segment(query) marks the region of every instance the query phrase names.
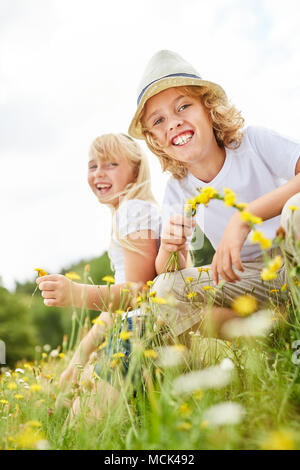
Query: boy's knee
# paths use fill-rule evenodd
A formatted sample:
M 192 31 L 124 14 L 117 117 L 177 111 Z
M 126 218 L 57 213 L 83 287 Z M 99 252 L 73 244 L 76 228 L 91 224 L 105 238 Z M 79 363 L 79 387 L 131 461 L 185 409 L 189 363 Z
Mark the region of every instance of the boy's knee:
M 163 273 L 159 275 L 154 279 L 154 283 L 151 290 L 156 292 L 156 296 L 164 298 L 173 293 L 173 288 L 175 284 L 176 278 L 178 274 L 178 272 L 173 272 L 171 273 Z
M 300 193 L 297 193 L 290 198 L 285 204 L 282 210 L 281 217 L 280 225 L 282 226 L 286 233 L 287 237 L 292 236 L 297 238 L 300 234 Z M 297 207 L 299 209 L 293 210 L 293 206 Z

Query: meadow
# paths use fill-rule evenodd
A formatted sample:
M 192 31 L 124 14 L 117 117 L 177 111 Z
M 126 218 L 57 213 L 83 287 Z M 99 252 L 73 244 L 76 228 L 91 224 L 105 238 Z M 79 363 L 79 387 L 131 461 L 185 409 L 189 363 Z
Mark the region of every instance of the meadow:
M 295 244 L 295 255 L 292 261 L 286 257 L 284 250 L 284 235 L 280 232 L 275 241 L 282 254 L 272 260 L 266 257 L 266 266 L 262 279 L 269 287 L 269 304 L 260 310 L 254 292 L 246 293 L 235 300 L 232 306 L 239 318 L 226 326 L 226 339 L 205 336 L 198 330 L 189 332 L 185 343 L 171 337 L 165 324 L 156 314 L 162 304 L 176 311 L 176 301 L 173 297 L 161 298 L 155 295 L 155 282 L 149 282 L 132 302 L 149 309 L 142 330 L 130 332 L 119 311 L 111 311 L 115 323 L 91 359 L 91 364 L 102 363 L 105 376 L 120 393 L 116 405 L 108 404 L 102 419 L 96 420 L 88 415 L 93 384 L 100 380 L 95 372 L 89 380 L 82 376 L 82 366 L 78 366 L 78 379 L 63 391 L 59 386 L 60 374 L 64 371 L 76 346 L 94 322 L 90 311 L 73 309 L 69 314 L 71 321 L 60 345 L 54 348 L 47 344 L 40 344 L 35 349 L 35 358 L 19 360 L 10 367 L 3 367 L 0 379 L 0 446 L 2 450 L 23 449 L 103 449 L 109 450 L 250 449 L 292 450 L 300 448 L 300 388 L 298 342 L 300 335 L 299 281 L 300 267 L 297 258 L 300 248 L 298 240 Z M 271 284 L 284 260 L 286 265 L 287 281 L 280 289 L 274 289 Z M 89 265 L 82 264 L 75 274 L 85 282 L 93 282 Z M 69 419 L 70 405 L 76 397 L 80 397 L 81 408 L 77 416 Z M 209 282 L 206 291 L 208 306 L 212 306 L 215 288 Z M 190 302 L 197 302 L 197 297 L 190 288 L 190 280 L 186 279 L 187 296 Z M 130 358 L 128 370 L 124 375 L 125 348 L 130 344 Z M 104 410 L 103 399 L 99 397 L 96 406 Z M 265 251 L 267 244 L 261 237 L 258 242 Z M 107 346 L 112 338 L 115 345 L 107 353 Z M 105 281 L 109 284 L 114 281 L 109 276 Z M 199 279 L 204 271 L 199 269 Z

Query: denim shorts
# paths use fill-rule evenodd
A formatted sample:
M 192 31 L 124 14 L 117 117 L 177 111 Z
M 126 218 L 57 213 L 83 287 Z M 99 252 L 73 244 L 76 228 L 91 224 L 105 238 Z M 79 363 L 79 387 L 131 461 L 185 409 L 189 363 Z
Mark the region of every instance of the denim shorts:
M 119 366 L 124 378 L 128 374 L 129 364 L 130 364 L 131 344 L 130 339 L 124 340 L 119 338 L 119 334 L 123 329 L 126 324 L 126 331 L 133 332 L 135 325 L 134 317 L 128 317 L 127 319 L 123 319 L 122 324 L 119 330 L 115 332 L 110 335 L 109 342 L 104 351 L 104 352 L 99 359 L 95 367 L 94 372 L 102 379 L 106 381 L 111 382 L 113 373 L 112 372 L 108 365 L 112 360 L 114 354 L 121 353 L 125 355 L 120 358 Z

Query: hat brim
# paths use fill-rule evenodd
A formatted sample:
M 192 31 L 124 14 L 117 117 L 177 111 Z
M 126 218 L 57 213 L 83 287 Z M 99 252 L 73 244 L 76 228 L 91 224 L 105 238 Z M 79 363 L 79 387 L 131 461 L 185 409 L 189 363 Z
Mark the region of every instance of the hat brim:
M 140 116 L 147 100 L 153 96 L 169 88 L 185 86 L 205 86 L 213 89 L 217 96 L 219 96 L 223 98 L 227 98 L 225 92 L 222 87 L 212 82 L 196 78 L 184 77 L 176 76 L 178 77 L 168 77 L 157 81 L 150 85 L 144 94 L 138 106 L 135 114 L 132 120 L 128 131 L 129 135 L 137 139 L 144 139 L 142 132 L 142 128 L 140 120 Z

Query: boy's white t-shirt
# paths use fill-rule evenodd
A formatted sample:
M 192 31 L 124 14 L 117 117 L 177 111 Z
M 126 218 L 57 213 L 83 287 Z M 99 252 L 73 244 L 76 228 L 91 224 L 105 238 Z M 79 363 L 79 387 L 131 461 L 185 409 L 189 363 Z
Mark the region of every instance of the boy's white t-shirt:
M 159 240 L 160 228 L 160 216 L 158 208 L 150 202 L 138 199 L 131 199 L 121 203 L 116 212 L 114 222 L 116 223 L 112 231 L 117 230 L 121 239 L 132 233 L 141 231 L 150 230 L 153 232 L 153 237 Z M 113 234 L 111 243 L 108 252 L 111 261 L 115 270 L 115 280 L 116 284 L 126 282 L 125 275 L 125 270 L 123 248 L 119 241 L 116 238 Z
M 162 225 L 166 222 L 173 213 L 183 213 L 186 200 L 198 194 L 197 188 L 204 188 L 211 185 L 220 192 L 225 188 L 229 188 L 236 193 L 238 202 L 250 202 L 280 186 L 284 180 L 288 180 L 295 176 L 295 167 L 300 156 L 300 143 L 280 135 L 275 132 L 265 128 L 256 126 L 251 126 L 245 129 L 241 145 L 237 150 L 226 149 L 226 157 L 222 168 L 213 180 L 208 183 L 203 182 L 190 173 L 182 181 L 171 177 L 165 191 L 162 214 Z M 236 210 L 230 207 L 226 207 L 222 201 L 216 200 L 211 200 L 207 207 L 199 204 L 195 218 L 197 223 L 210 241 L 215 250 L 220 244 L 224 231 L 231 217 Z M 241 259 L 245 261 L 257 258 L 261 253 L 259 245 L 250 243 L 251 232 L 245 242 L 241 252 Z M 280 215 L 263 222 L 257 229 L 261 230 L 268 238 L 273 239 L 280 224 Z M 196 248 L 201 249 L 201 242 Z

